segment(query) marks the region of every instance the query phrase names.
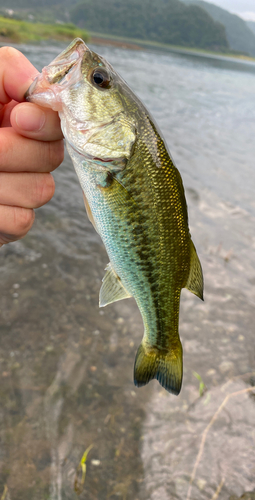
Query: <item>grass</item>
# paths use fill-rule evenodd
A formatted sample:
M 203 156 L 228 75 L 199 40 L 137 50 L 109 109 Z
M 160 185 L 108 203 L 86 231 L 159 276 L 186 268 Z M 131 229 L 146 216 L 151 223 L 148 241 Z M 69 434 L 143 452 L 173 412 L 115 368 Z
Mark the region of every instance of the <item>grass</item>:
M 201 377 L 197 372 L 193 371 L 193 375 L 196 377 L 200 384 L 199 387 L 199 396 L 202 397 L 206 389 L 206 387 Z
M 47 40 L 68 41 L 78 37 L 82 38 L 85 42 L 88 41 L 89 37 L 88 33 L 84 30 L 78 28 L 74 25 L 70 23 L 66 24 L 51 24 L 35 23 L 0 17 L 0 40 L 16 43 L 35 42 L 39 42 L 43 40 Z

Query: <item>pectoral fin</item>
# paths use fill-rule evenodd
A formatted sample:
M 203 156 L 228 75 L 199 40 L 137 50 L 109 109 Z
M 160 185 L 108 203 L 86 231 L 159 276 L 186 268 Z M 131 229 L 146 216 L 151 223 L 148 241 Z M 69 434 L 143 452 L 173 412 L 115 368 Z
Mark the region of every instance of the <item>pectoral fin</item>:
M 91 209 L 85 194 L 83 191 L 83 196 L 85 207 L 87 214 L 88 218 L 94 227 L 98 233 L 95 221 L 91 211 Z
M 202 268 L 198 257 L 196 251 L 195 247 L 192 241 L 191 242 L 191 250 L 190 271 L 189 276 L 186 284 L 185 287 L 200 298 L 201 300 L 205 300 L 203 298 L 203 277 Z
M 124 287 L 120 279 L 113 269 L 110 262 L 106 268 L 106 273 L 103 279 L 103 283 L 100 290 L 99 297 L 99 307 L 103 307 L 111 303 L 127 298 L 132 297 L 129 293 Z

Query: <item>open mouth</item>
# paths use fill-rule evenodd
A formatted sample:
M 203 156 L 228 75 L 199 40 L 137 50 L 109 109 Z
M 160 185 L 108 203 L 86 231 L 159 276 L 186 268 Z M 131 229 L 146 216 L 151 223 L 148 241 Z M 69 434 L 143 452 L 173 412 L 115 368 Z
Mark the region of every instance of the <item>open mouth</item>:
M 42 73 L 50 84 L 61 83 L 66 76 L 68 75 L 72 68 L 78 64 L 82 59 L 85 52 L 89 50 L 88 48 L 82 40 L 77 38 L 59 55 L 50 63 L 47 67 L 43 68 Z
M 88 48 L 82 40 L 77 38 L 56 58 L 47 66 L 43 68 L 42 73 L 38 75 L 27 91 L 25 95 L 26 100 L 41 105 L 45 107 L 49 107 L 56 111 L 61 111 L 62 107 L 61 98 L 61 91 L 68 86 L 77 83 L 81 78 L 80 66 L 84 53 L 89 50 Z

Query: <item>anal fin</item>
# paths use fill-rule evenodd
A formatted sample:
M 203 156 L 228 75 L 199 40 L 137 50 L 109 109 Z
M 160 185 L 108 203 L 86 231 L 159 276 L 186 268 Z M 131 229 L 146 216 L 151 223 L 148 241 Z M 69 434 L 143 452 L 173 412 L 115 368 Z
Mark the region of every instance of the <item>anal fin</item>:
M 204 300 L 203 297 L 203 286 L 204 288 L 203 279 L 203 274 L 201 264 L 198 257 L 195 247 L 192 241 L 191 242 L 191 248 L 190 271 L 189 275 L 185 288 L 188 288 L 187 289 L 196 295 L 202 300 Z
M 112 267 L 111 263 L 109 263 L 106 268 L 106 273 L 103 279 L 103 282 L 100 290 L 99 297 L 99 307 L 103 307 L 109 304 L 132 296 L 125 288 L 122 283 L 120 279 Z

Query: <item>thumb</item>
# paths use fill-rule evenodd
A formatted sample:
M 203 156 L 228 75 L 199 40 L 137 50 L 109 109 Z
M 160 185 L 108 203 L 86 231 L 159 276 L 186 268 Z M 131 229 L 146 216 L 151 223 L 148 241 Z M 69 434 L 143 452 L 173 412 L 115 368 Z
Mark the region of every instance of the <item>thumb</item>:
M 36 69 L 21 52 L 12 47 L 2 47 L 0 50 L 0 59 L 1 63 L 0 68 L 0 104 L 4 105 L 13 100 L 20 102 L 25 101 L 24 95 L 30 85 L 38 73 Z

